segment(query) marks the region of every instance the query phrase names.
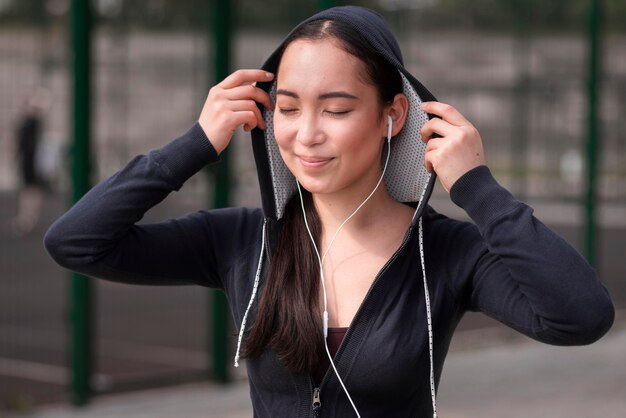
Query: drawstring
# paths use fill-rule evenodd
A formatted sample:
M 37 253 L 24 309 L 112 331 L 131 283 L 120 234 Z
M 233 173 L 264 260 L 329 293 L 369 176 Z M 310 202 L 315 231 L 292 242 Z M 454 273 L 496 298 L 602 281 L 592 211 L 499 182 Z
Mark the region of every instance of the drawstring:
M 419 240 L 420 258 L 423 278 L 428 331 L 429 349 L 430 374 L 429 378 L 430 382 L 431 397 L 433 412 L 433 418 L 437 418 L 436 398 L 434 378 L 434 365 L 433 342 L 432 319 L 430 298 L 426 275 L 423 239 L 423 227 L 422 216 L 419 219 Z M 256 296 L 260 279 L 265 249 L 267 220 L 264 220 L 262 231 L 262 243 L 252 293 L 247 307 L 242 320 L 238 338 L 237 348 L 234 363 L 235 368 L 239 366 L 240 350 L 246 325 L 248 314 Z
M 436 397 L 434 378 L 434 365 L 433 342 L 432 319 L 430 299 L 429 290 L 427 282 L 424 253 L 423 240 L 423 228 L 422 215 L 419 218 L 419 229 L 418 233 L 419 237 L 419 243 L 420 257 L 423 279 L 426 309 L 429 346 L 430 375 L 429 375 L 431 395 L 431 399 L 433 411 L 433 418 L 437 418 Z M 420 213 L 420 206 L 424 199 L 427 188 L 425 186 L 420 197 L 418 206 L 414 213 L 413 220 L 419 211 Z
M 256 295 L 260 278 L 264 255 L 265 247 L 266 227 L 267 221 L 265 218 L 264 221 L 262 231 L 262 244 L 257 267 L 252 293 L 247 307 L 242 320 L 239 333 L 236 353 L 234 361 L 234 366 L 239 367 L 240 350 L 243 337 L 246 325 L 247 317 Z
M 426 277 L 426 273 L 423 240 L 423 231 L 422 216 L 419 219 L 419 241 L 420 257 L 423 276 L 425 300 L 427 318 L 427 322 L 429 345 L 430 375 L 430 380 L 431 398 L 433 410 L 433 418 L 437 418 L 436 398 L 434 378 L 434 366 L 433 343 L 432 321 L 429 291 Z
M 420 258 L 423 276 L 425 300 L 427 318 L 427 322 L 429 345 L 430 380 L 431 398 L 433 410 L 433 418 L 437 418 L 436 398 L 434 378 L 434 365 L 433 342 L 432 319 L 430 298 L 426 275 L 423 239 L 423 227 L 422 216 L 419 219 L 419 240 Z M 262 232 L 262 244 L 252 294 L 242 321 L 238 338 L 237 349 L 234 362 L 235 367 L 239 367 L 240 350 L 248 314 L 251 307 L 256 296 L 261 272 L 265 247 L 266 227 L 267 220 L 264 220 Z

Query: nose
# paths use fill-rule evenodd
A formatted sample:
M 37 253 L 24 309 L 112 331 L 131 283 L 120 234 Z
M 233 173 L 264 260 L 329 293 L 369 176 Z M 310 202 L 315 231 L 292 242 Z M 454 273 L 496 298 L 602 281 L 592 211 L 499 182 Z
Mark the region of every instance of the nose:
M 325 136 L 318 117 L 312 112 L 307 113 L 309 114 L 303 114 L 299 119 L 297 123 L 297 129 L 296 140 L 301 144 L 308 147 L 321 143 L 324 141 Z

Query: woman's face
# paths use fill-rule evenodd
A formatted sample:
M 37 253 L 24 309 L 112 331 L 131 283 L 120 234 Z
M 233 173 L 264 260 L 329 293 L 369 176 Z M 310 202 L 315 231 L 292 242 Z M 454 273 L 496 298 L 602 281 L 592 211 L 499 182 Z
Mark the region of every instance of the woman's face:
M 274 131 L 283 160 L 304 188 L 314 194 L 351 193 L 361 196 L 371 191 L 381 174 L 381 154 L 387 125 L 375 87 L 363 81 L 364 67 L 360 60 L 341 49 L 335 41 L 323 40 L 318 41 L 298 40 L 291 43 L 283 54 L 278 71 Z

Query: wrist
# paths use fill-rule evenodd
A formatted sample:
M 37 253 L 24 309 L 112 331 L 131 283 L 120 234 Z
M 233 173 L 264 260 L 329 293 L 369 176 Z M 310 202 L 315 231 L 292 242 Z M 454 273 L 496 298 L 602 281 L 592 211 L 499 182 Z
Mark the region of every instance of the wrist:
M 215 151 L 218 156 L 222 153 L 227 146 L 221 138 L 219 133 L 211 131 L 211 126 L 205 120 L 199 119 L 197 123 L 201 129 L 204 134 L 205 140 L 210 144 L 211 148 Z

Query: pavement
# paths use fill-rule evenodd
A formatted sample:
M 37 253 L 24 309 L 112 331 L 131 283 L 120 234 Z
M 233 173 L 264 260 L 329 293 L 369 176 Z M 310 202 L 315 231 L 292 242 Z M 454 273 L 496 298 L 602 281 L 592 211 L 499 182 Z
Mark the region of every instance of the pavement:
M 525 418 L 626 418 L 626 312 L 620 310 L 616 324 L 605 337 L 591 346 L 579 347 L 554 347 L 541 344 L 496 328 L 464 331 L 456 335 L 444 369 L 438 396 L 439 417 L 458 418 L 490 417 Z M 95 397 L 87 406 L 78 408 L 62 404 L 43 407 L 26 415 L 6 415 L 6 417 L 60 418 L 87 418 L 167 418 L 174 417 L 197 418 L 243 418 L 252 416 L 246 380 L 240 380 L 225 386 L 209 382 Z

